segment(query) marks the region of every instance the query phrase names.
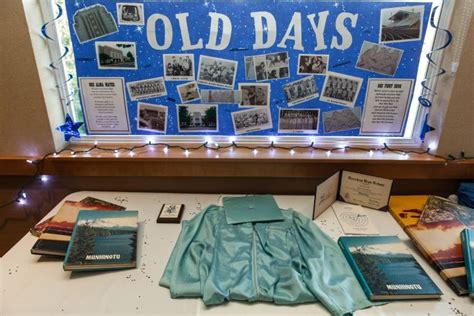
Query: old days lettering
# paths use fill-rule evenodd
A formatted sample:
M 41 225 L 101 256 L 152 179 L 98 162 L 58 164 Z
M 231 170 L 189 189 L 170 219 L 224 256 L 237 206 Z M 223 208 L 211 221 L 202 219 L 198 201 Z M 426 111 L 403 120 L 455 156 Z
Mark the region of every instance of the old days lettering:
M 308 49 L 303 46 L 303 35 L 303 30 L 311 33 L 315 40 L 316 45 L 312 49 L 316 51 L 327 49 L 329 44 L 330 49 L 345 50 L 351 47 L 353 40 L 351 32 L 357 25 L 358 15 L 348 12 L 342 12 L 334 17 L 330 17 L 329 10 L 307 15 L 305 20 L 300 12 L 294 12 L 283 36 L 277 42 L 278 27 L 274 15 L 266 11 L 259 11 L 249 14 L 253 21 L 255 36 L 253 47 L 254 50 L 271 48 L 275 45 L 280 48 L 290 48 L 301 51 Z M 232 20 L 224 14 L 213 12 L 208 14 L 210 20 L 209 27 L 209 35 L 205 46 L 203 38 L 193 38 L 189 31 L 189 23 L 190 13 L 175 13 L 175 18 L 178 23 L 182 45 L 181 50 L 186 51 L 206 48 L 219 51 L 227 49 L 231 43 L 232 35 Z M 154 13 L 147 19 L 147 39 L 150 46 L 156 50 L 168 50 L 172 44 L 174 31 L 170 18 L 162 13 Z M 332 35 L 330 39 L 326 38 L 327 34 L 325 31 L 327 22 L 330 18 L 335 18 L 335 26 L 336 34 Z

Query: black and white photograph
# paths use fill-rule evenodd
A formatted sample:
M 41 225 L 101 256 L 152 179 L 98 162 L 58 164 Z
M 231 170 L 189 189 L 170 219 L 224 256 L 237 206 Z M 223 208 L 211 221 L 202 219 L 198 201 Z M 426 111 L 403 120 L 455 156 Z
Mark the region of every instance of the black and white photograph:
M 200 90 L 201 98 L 201 103 L 220 104 L 239 104 L 241 99 L 239 90 Z
M 156 222 L 159 223 L 179 223 L 181 219 L 184 209 L 184 204 L 163 204 L 159 214 Z
M 288 83 L 283 86 L 287 103 L 290 106 L 298 104 L 318 97 L 319 95 L 315 80 L 313 76 L 309 76 L 299 80 Z
M 424 6 L 407 6 L 405 7 L 401 7 L 381 9 L 380 18 L 380 36 L 379 43 L 388 43 L 420 40 L 422 35 L 423 20 L 424 10 Z
M 317 134 L 319 127 L 319 117 L 320 109 L 279 109 L 279 127 L 278 129 L 279 133 L 290 133 L 313 134 Z
M 218 132 L 218 110 L 217 105 L 201 104 L 196 105 L 177 105 L 178 117 L 178 122 L 179 132 Z
M 96 57 L 99 69 L 106 70 L 110 69 L 131 70 L 137 70 L 137 65 L 136 42 L 101 42 L 97 41 L 99 42 L 95 42 L 96 53 Z
M 355 129 L 359 129 L 361 126 L 361 107 L 355 107 L 353 108 L 348 108 L 340 110 L 332 111 L 323 113 L 323 129 L 325 134 Z
M 117 17 L 119 25 L 145 25 L 144 7 L 143 3 L 117 3 Z
M 104 5 L 97 4 L 75 11 L 73 18 L 73 27 L 79 42 L 81 44 L 106 36 L 118 32 L 118 28 L 112 13 L 109 12 Z
M 376 73 L 392 76 L 395 74 L 401 59 L 403 52 L 403 50 L 398 49 L 366 41 L 364 41 L 359 54 L 358 60 L 356 64 L 356 68 Z
M 331 103 L 349 107 L 354 107 L 356 101 L 364 79 L 356 77 L 338 73 L 328 72 L 327 73 L 320 100 Z
M 245 76 L 246 80 L 256 80 L 255 68 L 254 63 L 254 56 L 246 56 L 244 57 L 245 61 Z
M 198 83 L 213 86 L 221 87 L 229 89 L 233 89 L 234 86 L 238 63 L 237 61 L 218 58 L 209 56 L 201 55 L 200 57 L 198 75 Z
M 138 116 L 137 125 L 137 129 L 140 130 L 150 131 L 151 132 L 166 133 L 168 112 L 168 108 L 165 106 L 146 103 L 139 102 L 137 108 L 137 118 Z
M 194 54 L 163 54 L 163 62 L 165 77 L 164 75 L 166 81 L 185 81 L 194 80 Z
M 196 82 L 189 82 L 191 83 L 187 83 L 180 85 L 177 86 L 178 93 L 180 97 L 182 103 L 186 103 L 201 99 L 200 98 L 200 96 L 198 86 Z
M 131 100 L 135 101 L 143 99 L 160 97 L 167 95 L 165 83 L 163 77 L 154 78 L 137 81 L 127 83 L 127 87 Z
M 288 52 L 280 52 L 278 53 L 274 53 L 254 56 L 254 61 L 256 80 L 259 81 L 271 80 L 289 78 L 289 61 Z
M 232 113 L 232 119 L 234 127 L 235 134 L 237 135 L 247 133 L 264 130 L 273 128 L 271 117 L 271 113 L 269 107 L 263 107 L 261 108 L 254 108 L 246 110 L 235 112 Z
M 302 54 L 299 54 L 298 61 L 298 68 L 297 75 L 325 75 L 327 71 L 329 62 L 329 55 Z
M 239 83 L 239 90 L 241 94 L 241 99 L 240 106 L 243 107 L 266 106 L 270 106 L 270 84 L 266 83 Z

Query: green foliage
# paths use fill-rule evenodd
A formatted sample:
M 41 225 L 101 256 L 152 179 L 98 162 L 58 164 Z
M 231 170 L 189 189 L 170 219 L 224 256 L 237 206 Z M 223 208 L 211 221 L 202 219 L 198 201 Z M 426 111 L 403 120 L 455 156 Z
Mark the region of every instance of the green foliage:
M 179 107 L 179 119 L 180 125 L 181 127 L 185 127 L 190 126 L 191 122 L 191 116 L 189 112 L 188 107 L 184 106 L 183 107 Z
M 210 107 L 205 111 L 205 115 L 202 119 L 206 127 L 207 126 L 216 126 L 217 119 L 216 114 L 216 107 Z

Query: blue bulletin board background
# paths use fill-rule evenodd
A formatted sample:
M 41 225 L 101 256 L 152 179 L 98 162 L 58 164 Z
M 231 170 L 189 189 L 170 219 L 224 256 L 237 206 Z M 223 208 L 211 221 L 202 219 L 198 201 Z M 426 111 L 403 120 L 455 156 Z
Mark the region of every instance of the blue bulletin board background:
M 328 71 L 363 78 L 363 83 L 355 104 L 356 107 L 362 107 L 365 101 L 366 89 L 369 78 L 395 78 L 416 79 L 420 55 L 431 9 L 431 3 L 423 2 L 374 2 L 370 1 L 334 2 L 303 1 L 299 2 L 281 1 L 183 1 L 177 2 L 144 0 L 126 1 L 98 0 L 67 0 L 66 4 L 76 65 L 77 77 L 122 77 L 128 82 L 164 76 L 162 54 L 182 53 L 194 54 L 195 66 L 195 74 L 197 78 L 199 55 L 205 55 L 238 61 L 238 69 L 234 89 L 238 90 L 238 83 L 256 81 L 246 81 L 244 56 L 248 56 L 287 51 L 290 59 L 290 77 L 285 79 L 264 81 L 271 84 L 271 99 L 270 106 L 272 115 L 273 129 L 249 133 L 243 135 L 296 135 L 294 134 L 278 134 L 278 108 L 289 108 L 293 109 L 312 108 L 320 109 L 318 136 L 359 136 L 359 129 L 324 134 L 322 120 L 323 112 L 343 109 L 347 107 L 324 102 L 317 98 L 289 107 L 286 102 L 283 85 L 307 76 L 297 75 L 298 54 L 329 54 Z M 385 8 L 413 6 L 424 5 L 422 36 L 420 40 L 386 44 L 404 51 L 397 70 L 394 76 L 383 75 L 355 68 L 360 49 L 364 41 L 379 43 L 380 19 L 380 10 Z M 202 37 L 204 46 L 208 40 L 210 29 L 209 12 L 217 12 L 227 15 L 232 22 L 232 36 L 228 49 L 221 51 L 205 49 L 181 51 L 182 42 L 178 22 L 174 14 L 189 12 L 188 20 L 189 30 L 192 44 Z M 84 43 L 80 44 L 73 28 L 73 16 L 76 11 L 95 4 L 102 4 L 113 15 L 117 23 L 118 32 Z M 98 69 L 95 48 L 95 41 L 124 41 L 136 43 L 138 70 Z M 173 29 L 173 43 L 167 51 L 159 51 L 152 48 L 147 40 L 147 18 L 154 13 L 164 14 L 170 19 Z M 277 38 L 274 46 L 268 49 L 252 50 L 255 39 L 254 22 L 250 14 L 256 11 L 267 11 L 273 14 L 277 22 Z M 186 81 L 166 81 L 167 96 L 145 99 L 140 102 L 163 105 L 168 107 L 167 135 L 202 135 L 206 133 L 178 133 L 176 104 L 181 104 L 176 87 Z M 356 28 L 350 28 L 348 19 L 345 23 L 353 37 L 353 44 L 346 50 L 330 49 L 332 36 L 340 36 L 335 27 L 336 16 L 342 12 L 350 12 L 358 15 Z M 145 25 L 120 25 L 117 20 L 117 3 L 144 3 Z M 294 41 L 288 40 L 286 49 L 277 47 L 284 35 L 294 12 L 301 12 L 304 51 L 293 49 Z M 314 51 L 316 39 L 306 15 L 329 10 L 325 33 L 325 42 L 328 48 L 324 50 Z M 223 104 L 218 106 L 219 131 L 211 135 L 234 135 L 231 112 L 243 110 L 236 104 Z M 127 91 L 126 98 L 132 135 L 146 135 L 154 133 L 137 129 L 137 101 L 132 101 Z M 314 76 L 320 96 L 326 76 Z M 201 89 L 220 89 L 214 87 L 199 85 Z M 158 42 L 162 43 L 163 39 L 158 37 Z M 202 103 L 197 101 L 190 104 Z

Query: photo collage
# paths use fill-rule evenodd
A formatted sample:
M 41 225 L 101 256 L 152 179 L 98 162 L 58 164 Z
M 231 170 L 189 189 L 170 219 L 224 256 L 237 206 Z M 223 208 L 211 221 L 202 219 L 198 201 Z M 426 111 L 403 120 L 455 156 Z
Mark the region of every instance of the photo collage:
M 108 16 L 103 14 L 104 6 L 96 5 L 77 10 L 76 15 L 87 16 L 100 11 L 108 28 L 97 34 L 81 34 L 80 18 L 74 26 L 80 44 L 101 38 L 94 43 L 97 69 L 109 71 L 107 77 L 115 70 L 134 71 L 133 80 L 125 80 L 126 91 L 130 100 L 137 103 L 136 130 L 164 134 L 170 134 L 168 128 L 173 127 L 172 133 L 208 133 L 221 133 L 220 127 L 225 127 L 226 133 L 240 135 L 263 131 L 281 134 L 329 134 L 353 130 L 356 136 L 364 123 L 368 120 L 364 102 L 369 98 L 368 93 L 381 93 L 376 86 L 373 90 L 366 89 L 367 78 L 377 74 L 388 81 L 398 76 L 399 67 L 402 62 L 404 50 L 389 45 L 395 43 L 420 40 L 422 36 L 424 6 L 399 7 L 380 9 L 379 42 L 361 41 L 351 67 L 359 75 L 355 75 L 346 67 L 339 69 L 330 54 L 306 53 L 298 52 L 295 59 L 288 49 L 264 54 L 244 55 L 234 59 L 213 56 L 212 52 L 204 54 L 194 51 L 172 53 L 168 50 L 154 57 L 160 71 L 154 76 L 141 76 L 142 61 L 149 56 L 140 56 L 137 42 L 127 41 L 104 41 L 103 37 L 117 32 L 119 27 L 126 26 L 139 27 L 146 23 L 145 6 L 139 3 L 117 3 L 116 17 L 107 10 Z

